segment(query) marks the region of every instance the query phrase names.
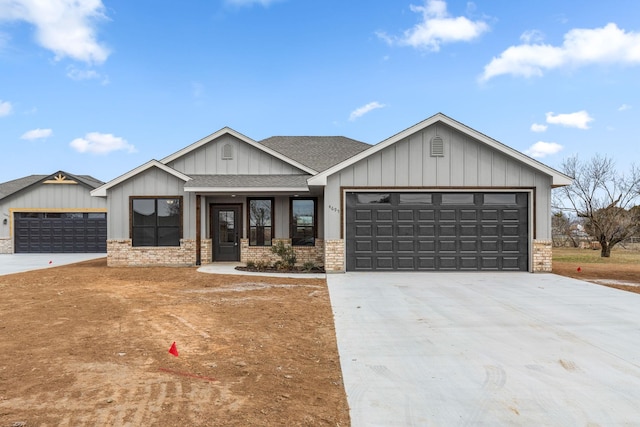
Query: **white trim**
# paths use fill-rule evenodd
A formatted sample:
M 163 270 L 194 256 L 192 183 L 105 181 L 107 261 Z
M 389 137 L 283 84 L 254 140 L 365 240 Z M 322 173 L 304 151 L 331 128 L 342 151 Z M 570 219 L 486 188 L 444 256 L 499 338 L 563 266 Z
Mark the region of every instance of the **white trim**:
M 474 138 L 514 159 L 518 160 L 539 171 L 552 177 L 552 187 L 557 187 L 569 185 L 573 182 L 572 178 L 546 165 L 531 158 L 520 152 L 497 141 L 467 126 L 448 117 L 441 113 L 439 113 L 385 140 L 358 154 L 308 179 L 308 186 L 326 186 L 328 177 L 359 161 L 364 159 L 426 128 L 438 122 L 441 122 L 450 126 L 457 130 Z
M 184 187 L 184 192 L 213 193 L 213 192 L 220 193 L 231 193 L 254 192 L 262 193 L 267 192 L 271 193 L 278 192 L 309 192 L 308 187 Z
M 319 173 L 313 169 L 306 166 L 277 152 L 234 130 L 228 127 L 225 127 L 170 155 L 160 160 L 161 163 L 166 164 L 175 160 L 204 145 L 226 134 L 231 135 L 257 149 L 277 158 L 282 161 L 313 175 Z
M 157 167 L 165 172 L 178 178 L 186 182 L 192 179 L 188 176 L 156 160 L 151 160 L 146 163 L 114 179 L 90 192 L 91 196 L 102 197 L 107 197 L 107 190 L 131 178 L 136 175 L 153 167 Z

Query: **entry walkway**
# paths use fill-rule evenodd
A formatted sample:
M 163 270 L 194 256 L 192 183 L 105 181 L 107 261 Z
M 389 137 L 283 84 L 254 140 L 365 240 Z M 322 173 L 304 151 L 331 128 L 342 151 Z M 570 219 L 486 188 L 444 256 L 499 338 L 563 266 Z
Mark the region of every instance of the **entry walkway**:
M 327 276 L 334 316 L 341 363 L 353 427 L 376 426 L 513 426 L 640 425 L 640 295 L 551 274 L 509 273 L 347 273 Z

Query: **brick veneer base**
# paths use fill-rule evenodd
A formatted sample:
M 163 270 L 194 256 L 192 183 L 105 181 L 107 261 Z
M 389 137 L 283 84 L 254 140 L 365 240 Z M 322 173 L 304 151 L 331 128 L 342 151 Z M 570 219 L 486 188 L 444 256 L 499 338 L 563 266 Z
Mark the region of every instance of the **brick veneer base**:
M 9 238 L 0 238 L 0 254 L 10 254 L 14 253 L 13 239 Z
M 250 262 L 267 262 L 271 264 L 280 260 L 280 257 L 271 251 L 272 246 L 250 246 L 248 239 L 241 239 L 241 262 L 245 263 Z M 294 249 L 296 256 L 298 265 L 302 265 L 307 262 L 312 262 L 317 266 L 324 266 L 324 261 L 323 257 L 324 253 L 324 241 L 321 239 L 316 239 L 315 246 L 295 246 Z M 290 239 L 273 239 L 272 243 L 275 244 L 280 240 L 286 245 L 290 245 Z
M 132 247 L 131 239 L 124 239 L 120 240 L 107 240 L 107 262 L 108 266 L 120 267 L 127 266 L 190 266 L 195 265 L 196 261 L 195 240 L 187 239 L 180 239 L 180 247 Z M 206 239 L 201 241 L 201 259 L 202 263 L 209 263 L 211 259 L 211 239 Z
M 552 240 L 534 240 L 533 245 L 533 272 L 552 272 Z
M 340 239 L 334 240 L 326 240 L 325 245 L 325 272 L 345 272 L 344 262 L 345 244 L 344 240 Z

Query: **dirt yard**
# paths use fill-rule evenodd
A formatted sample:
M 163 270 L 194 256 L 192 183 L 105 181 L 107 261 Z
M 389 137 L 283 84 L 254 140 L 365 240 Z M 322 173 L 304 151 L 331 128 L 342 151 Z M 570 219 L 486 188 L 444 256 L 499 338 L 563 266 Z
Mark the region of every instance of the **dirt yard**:
M 0 426 L 291 426 L 306 425 L 348 426 L 350 421 L 340 368 L 327 286 L 325 280 L 212 275 L 198 272 L 193 268 L 107 268 L 105 259 L 67 266 L 0 277 L 0 350 Z M 172 342 L 176 342 L 178 358 L 169 353 Z

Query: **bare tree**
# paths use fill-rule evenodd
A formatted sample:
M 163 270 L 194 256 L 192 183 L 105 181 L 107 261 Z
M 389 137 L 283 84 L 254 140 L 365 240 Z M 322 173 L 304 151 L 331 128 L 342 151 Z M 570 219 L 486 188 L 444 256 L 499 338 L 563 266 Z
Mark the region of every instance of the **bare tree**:
M 570 243 L 571 247 L 578 248 L 581 238 L 584 233 L 581 229 L 581 222 L 579 218 L 569 216 L 561 211 L 555 211 L 552 216 L 552 235 L 553 245 L 563 247 Z
M 601 246 L 601 257 L 610 257 L 612 248 L 628 237 L 634 235 L 638 226 L 629 210 L 640 194 L 640 170 L 633 164 L 631 170 L 627 175 L 616 170 L 614 161 L 606 156 L 597 155 L 590 160 L 585 162 L 580 161 L 577 156 L 566 159 L 562 164 L 562 172 L 574 178 L 573 184 L 559 188 L 561 204 L 567 206 L 580 218 L 584 218 L 585 230 L 598 240 Z

